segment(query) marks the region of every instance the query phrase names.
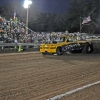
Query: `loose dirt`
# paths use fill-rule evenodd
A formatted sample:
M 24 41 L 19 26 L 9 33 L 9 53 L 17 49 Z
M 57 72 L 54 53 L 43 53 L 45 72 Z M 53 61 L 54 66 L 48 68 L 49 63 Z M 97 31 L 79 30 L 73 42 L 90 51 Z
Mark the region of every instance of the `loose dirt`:
M 47 55 L 43 56 L 43 55 L 39 53 L 35 53 L 29 52 L 27 53 L 7 54 L 0 54 L 0 100 L 45 100 L 55 96 L 69 91 L 83 86 L 89 84 L 93 83 L 97 81 L 100 81 L 100 54 L 77 54 L 65 55 L 61 56 Z M 68 96 L 66 96 L 60 99 L 61 100 L 99 100 L 100 96 L 100 84 L 93 86 L 81 91 L 80 91 Z

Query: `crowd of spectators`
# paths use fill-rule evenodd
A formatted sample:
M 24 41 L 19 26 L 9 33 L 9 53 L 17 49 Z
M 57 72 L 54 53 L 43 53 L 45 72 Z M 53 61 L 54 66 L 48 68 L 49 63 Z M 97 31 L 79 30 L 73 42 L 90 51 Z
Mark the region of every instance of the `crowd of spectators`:
M 43 33 L 38 32 L 38 33 L 33 31 L 30 29 L 26 27 L 25 28 L 25 24 L 23 22 L 19 22 L 21 21 L 17 19 L 19 18 L 15 17 L 14 19 L 11 18 L 8 20 L 3 17 L 0 16 L 0 43 L 29 43 L 40 42 L 46 39 L 46 35 Z M 27 31 L 28 29 L 28 33 Z
M 59 35 L 63 34 L 61 32 L 59 33 L 52 32 L 52 33 L 39 32 L 35 32 L 28 28 L 27 28 L 23 22 L 20 22 L 20 21 L 17 17 L 13 18 L 11 18 L 8 20 L 3 17 L 0 16 L 0 43 L 34 43 L 48 41 L 57 39 L 58 35 Z M 28 29 L 28 33 L 27 31 Z

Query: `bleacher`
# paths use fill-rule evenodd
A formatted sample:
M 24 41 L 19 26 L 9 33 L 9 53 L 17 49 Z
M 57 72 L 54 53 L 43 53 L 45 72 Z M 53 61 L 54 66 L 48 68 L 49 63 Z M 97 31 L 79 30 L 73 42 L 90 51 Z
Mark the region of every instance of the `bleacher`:
M 32 43 L 36 42 L 34 43 L 39 42 L 43 42 L 41 41 L 45 40 L 45 34 L 39 32 L 35 32 L 30 29 L 28 27 L 27 28 L 23 22 L 19 22 L 21 21 L 16 18 L 18 17 L 15 17 L 15 19 L 10 18 L 9 20 L 5 19 L 5 18 L 0 16 L 0 43 Z M 27 31 L 28 29 L 28 33 Z

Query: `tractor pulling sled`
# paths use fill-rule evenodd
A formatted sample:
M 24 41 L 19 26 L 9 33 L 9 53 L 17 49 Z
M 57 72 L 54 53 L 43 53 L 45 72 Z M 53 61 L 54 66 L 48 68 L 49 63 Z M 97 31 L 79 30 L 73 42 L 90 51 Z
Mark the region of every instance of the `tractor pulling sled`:
M 51 54 L 62 55 L 66 53 L 67 52 L 73 53 L 74 52 L 80 52 L 86 54 L 92 53 L 94 49 L 93 46 L 92 41 L 91 43 L 91 39 L 87 38 L 87 35 L 85 34 L 69 34 L 65 35 L 62 35 L 57 38 L 57 40 L 54 40 L 47 43 L 42 43 L 40 46 L 40 51 L 43 55 L 47 54 Z

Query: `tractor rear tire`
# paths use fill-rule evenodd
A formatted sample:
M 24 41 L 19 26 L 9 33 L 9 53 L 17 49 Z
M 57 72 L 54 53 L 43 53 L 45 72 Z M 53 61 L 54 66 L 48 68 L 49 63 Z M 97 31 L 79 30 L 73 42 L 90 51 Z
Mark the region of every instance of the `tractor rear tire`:
M 92 53 L 93 52 L 93 48 L 92 44 L 86 43 L 83 48 L 82 53 L 87 54 Z

